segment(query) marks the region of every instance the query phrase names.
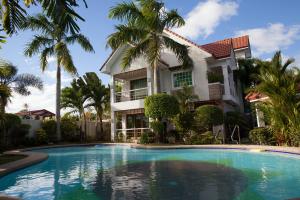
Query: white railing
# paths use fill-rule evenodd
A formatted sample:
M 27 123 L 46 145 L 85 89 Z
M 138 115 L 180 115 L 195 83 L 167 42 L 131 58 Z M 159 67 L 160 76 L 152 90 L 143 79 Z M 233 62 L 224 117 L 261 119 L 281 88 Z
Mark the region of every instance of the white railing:
M 120 92 L 116 92 L 115 95 L 115 102 L 134 101 L 133 100 L 143 99 L 148 96 L 148 88 L 138 88 L 140 89 L 129 90 Z
M 132 139 L 135 140 L 140 137 L 141 137 L 141 134 L 150 130 L 150 128 L 131 128 L 127 129 L 116 129 L 116 132 L 117 138 L 118 136 L 120 140 L 122 138 L 123 141 L 131 141 Z

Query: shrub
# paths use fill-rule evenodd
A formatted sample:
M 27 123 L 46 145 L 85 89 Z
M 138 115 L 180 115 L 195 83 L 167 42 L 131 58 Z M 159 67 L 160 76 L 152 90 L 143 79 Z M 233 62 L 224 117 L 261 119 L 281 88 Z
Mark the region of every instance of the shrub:
M 62 137 L 64 141 L 72 141 L 70 142 L 78 141 L 80 140 L 80 136 L 79 129 L 75 120 L 71 118 L 62 118 L 61 123 L 61 129 Z
M 224 83 L 224 78 L 222 74 L 220 74 L 213 72 L 207 72 L 207 75 L 208 83 L 215 83 L 217 82 Z
M 260 128 L 255 128 L 249 132 L 249 138 L 254 144 L 265 145 L 275 145 L 276 143 L 274 138 L 274 134 L 272 130 L 270 128 L 264 127 L 258 127 Z
M 150 123 L 150 128 L 152 128 L 155 133 L 162 133 L 164 129 L 164 124 L 160 121 L 153 121 L 151 122 Z
M 192 128 L 194 124 L 194 114 L 190 112 L 184 112 L 186 113 L 181 113 L 176 115 L 173 119 L 173 122 L 177 130 L 183 134 L 184 134 L 189 131 L 193 129 Z
M 206 131 L 208 132 L 205 132 L 201 134 L 194 133 L 189 137 L 186 138 L 185 143 L 188 144 L 198 145 L 205 144 L 212 144 L 219 143 L 215 138 L 213 135 L 214 134 L 210 131 Z
M 115 136 L 115 141 L 118 142 L 124 142 L 124 134 L 121 132 L 117 132 Z
M 212 128 L 212 126 L 217 125 L 223 124 L 224 119 L 223 112 L 221 109 L 216 106 L 210 105 L 203 105 L 205 106 L 201 106 L 196 109 L 195 118 L 197 125 L 206 129 L 207 130 L 211 130 Z
M 47 144 L 48 140 L 48 137 L 46 131 L 43 129 L 37 129 L 35 132 L 35 139 L 36 145 Z
M 154 119 L 156 119 L 169 118 L 174 116 L 179 113 L 179 104 L 176 98 L 173 96 L 166 94 L 156 94 L 154 95 L 148 96 L 145 100 L 145 115 Z
M 46 133 L 50 142 L 56 141 L 56 121 L 54 120 L 46 120 L 48 121 L 44 121 L 41 126 L 42 128 Z
M 148 132 L 145 132 L 141 134 L 140 143 L 141 144 L 149 144 L 150 142 Z

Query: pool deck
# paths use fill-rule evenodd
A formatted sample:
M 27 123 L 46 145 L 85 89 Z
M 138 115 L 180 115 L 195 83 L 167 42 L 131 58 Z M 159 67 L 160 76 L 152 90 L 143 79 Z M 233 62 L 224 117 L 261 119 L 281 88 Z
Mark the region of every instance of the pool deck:
M 39 152 L 30 152 L 31 150 L 35 150 L 49 148 L 74 147 L 79 146 L 107 145 L 121 145 L 130 146 L 131 148 L 144 149 L 225 149 L 230 149 L 243 150 L 257 152 L 274 152 L 291 154 L 300 155 L 300 147 L 295 147 L 273 146 L 249 145 L 205 145 L 174 145 L 156 144 L 146 145 L 127 143 L 88 143 L 84 144 L 71 144 L 43 146 L 23 149 L 21 149 L 4 152 L 4 154 L 15 155 L 23 155 L 28 156 L 22 159 L 8 163 L 0 165 L 0 177 L 6 175 L 10 173 L 30 166 L 42 162 L 48 158 L 48 154 Z M 17 198 L 10 197 L 0 194 L 0 200 L 16 200 Z

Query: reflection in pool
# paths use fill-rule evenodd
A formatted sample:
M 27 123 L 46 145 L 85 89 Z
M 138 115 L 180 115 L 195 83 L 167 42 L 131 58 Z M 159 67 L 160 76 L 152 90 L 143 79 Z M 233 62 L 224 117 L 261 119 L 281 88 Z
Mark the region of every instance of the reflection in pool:
M 271 200 L 295 199 L 300 197 L 300 156 L 275 153 L 257 153 L 235 150 L 189 149 L 159 150 L 133 149 L 126 146 L 108 146 L 102 145 L 90 147 L 77 147 L 46 149 L 38 150 L 49 154 L 49 159 L 41 163 L 10 174 L 0 179 L 0 193 L 20 197 L 25 200 L 86 200 L 109 199 L 183 199 L 258 200 Z
M 154 161 L 150 162 L 139 162 L 121 166 L 100 172 L 96 181 L 94 190 L 98 197 L 102 199 L 181 199 L 205 199 L 216 200 L 221 198 L 224 200 L 230 200 L 239 195 L 246 187 L 247 183 L 247 179 L 241 171 L 232 168 L 210 163 L 189 161 Z

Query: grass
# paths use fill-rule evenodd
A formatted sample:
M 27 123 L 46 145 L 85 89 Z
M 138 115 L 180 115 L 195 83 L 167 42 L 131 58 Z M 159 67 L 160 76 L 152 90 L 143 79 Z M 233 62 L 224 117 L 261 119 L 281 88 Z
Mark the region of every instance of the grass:
M 22 159 L 26 157 L 25 155 L 6 155 L 0 154 L 0 165 L 3 164 L 4 164 L 18 160 Z

